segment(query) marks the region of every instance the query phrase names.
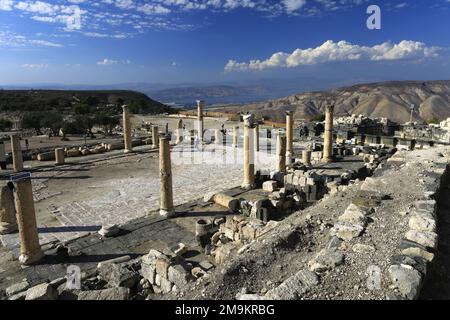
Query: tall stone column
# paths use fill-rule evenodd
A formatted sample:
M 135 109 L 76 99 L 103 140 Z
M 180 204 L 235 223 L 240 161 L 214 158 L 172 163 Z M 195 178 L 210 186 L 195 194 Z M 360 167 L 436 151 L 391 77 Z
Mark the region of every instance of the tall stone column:
M 322 162 L 327 163 L 329 163 L 333 162 L 333 121 L 334 105 L 330 104 L 326 106 L 325 115 L 325 125 L 324 140 L 324 144 L 323 157 Z
M 9 183 L 2 187 L 0 191 L 1 192 L 0 199 L 0 233 L 1 235 L 13 233 L 17 231 L 18 227 L 16 219 L 16 212 L 14 200 L 13 190 L 13 185 L 10 181 Z
M 6 170 L 7 168 L 6 157 L 6 153 L 5 148 L 4 141 L 0 141 L 0 169 L 2 170 Z
M 159 144 L 159 135 L 158 126 L 154 125 L 152 127 L 152 148 L 158 148 Z
M 280 131 L 277 137 L 277 143 L 276 147 L 277 157 L 277 168 L 276 168 L 278 172 L 285 172 L 286 170 L 286 138 Z
M 233 132 L 233 142 L 232 146 L 235 148 L 238 148 L 239 144 L 239 126 L 235 126 L 237 127 L 234 127 Z
M 124 143 L 124 153 L 128 153 L 132 151 L 131 127 L 130 116 L 129 107 L 126 105 L 122 105 L 123 111 L 123 123 Z
M 254 135 L 255 147 L 255 151 L 258 152 L 259 152 L 260 148 L 259 139 L 259 126 L 257 123 L 254 128 Z
M 183 123 L 182 119 L 179 119 L 177 126 L 177 135 L 176 144 L 180 144 L 183 140 Z
M 11 144 L 13 163 L 13 168 L 14 172 L 19 172 L 23 170 L 24 169 L 23 164 L 23 158 L 21 146 L 20 141 L 20 137 L 17 135 L 11 135 Z
M 288 111 L 287 113 L 286 111 L 286 161 L 287 165 L 289 165 L 293 163 L 293 116 L 292 112 Z
M 17 220 L 19 229 L 20 241 L 21 244 L 19 262 L 25 265 L 30 265 L 38 262 L 44 257 L 39 241 L 33 196 L 31 178 L 26 178 L 26 179 L 15 182 L 15 204 L 17 212 Z
M 64 149 L 60 148 L 56 148 L 58 149 L 55 149 L 55 164 L 58 165 L 62 165 L 66 162 L 65 161 Z
M 202 100 L 198 100 L 197 103 L 197 114 L 198 112 L 197 119 L 197 124 L 198 136 L 199 140 L 203 142 L 204 123 L 203 120 L 204 101 Z
M 255 186 L 255 169 L 254 152 L 253 123 L 246 118 L 244 126 L 244 181 L 242 185 L 242 189 L 253 189 Z
M 160 215 L 170 217 L 174 215 L 173 197 L 172 182 L 172 176 L 171 161 L 170 150 L 169 137 L 161 137 L 160 140 L 159 164 L 160 172 Z

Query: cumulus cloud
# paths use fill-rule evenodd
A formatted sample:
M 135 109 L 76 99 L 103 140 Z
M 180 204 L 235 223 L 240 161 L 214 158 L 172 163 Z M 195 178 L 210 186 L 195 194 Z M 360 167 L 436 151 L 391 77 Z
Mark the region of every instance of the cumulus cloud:
M 286 9 L 286 12 L 291 13 L 296 11 L 301 8 L 306 4 L 306 0 L 284 0 L 282 1 Z
M 301 49 L 297 49 L 290 53 L 278 52 L 274 54 L 266 60 L 251 60 L 248 62 L 238 62 L 235 60 L 229 60 L 225 67 L 225 71 L 263 70 L 274 68 L 292 68 L 302 66 L 307 66 L 330 62 L 355 61 L 381 61 L 404 60 L 416 60 L 437 57 L 439 48 L 435 47 L 427 47 L 424 43 L 404 40 L 396 44 L 395 43 L 387 42 L 370 47 L 366 46 L 356 45 L 346 41 L 335 42 L 330 40 L 315 48 Z
M 0 0 L 0 10 L 9 11 L 11 11 L 13 8 L 13 1 L 11 0 Z

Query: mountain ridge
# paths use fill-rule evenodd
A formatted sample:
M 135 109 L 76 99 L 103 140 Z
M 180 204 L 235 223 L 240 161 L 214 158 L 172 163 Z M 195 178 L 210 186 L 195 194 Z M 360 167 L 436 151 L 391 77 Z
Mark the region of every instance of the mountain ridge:
M 353 114 L 376 118 L 385 117 L 397 122 L 402 123 L 409 121 L 411 114 L 411 106 L 414 106 L 413 121 L 426 121 L 432 119 L 444 119 L 450 116 L 450 80 L 420 81 L 409 80 L 407 81 L 394 81 L 367 83 L 338 88 L 327 91 L 317 91 L 294 94 L 283 98 L 270 100 L 263 102 L 244 104 L 222 108 L 214 108 L 215 111 L 237 110 L 256 113 L 274 121 L 284 121 L 284 111 L 293 111 L 295 118 L 310 119 L 324 112 L 325 105 L 330 102 L 335 103 L 335 115 L 340 116 L 345 116 Z

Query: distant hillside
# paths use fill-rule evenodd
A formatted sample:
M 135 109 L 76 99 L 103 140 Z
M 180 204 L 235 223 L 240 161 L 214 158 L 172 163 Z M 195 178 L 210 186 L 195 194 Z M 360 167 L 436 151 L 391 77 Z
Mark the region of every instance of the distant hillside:
M 170 107 L 151 99 L 144 94 L 133 91 L 107 90 L 101 91 L 86 91 L 64 90 L 0 90 L 0 113 L 21 113 L 31 111 L 35 112 L 46 111 L 55 111 L 63 113 L 71 113 L 76 106 L 85 106 L 100 109 L 109 109 L 116 108 L 118 112 L 121 105 L 126 104 L 136 113 L 146 113 L 155 114 L 174 111 Z
M 365 84 L 327 91 L 303 93 L 265 102 L 240 105 L 223 108 L 214 108 L 218 111 L 226 110 L 249 111 L 268 117 L 275 121 L 284 121 L 284 111 L 295 111 L 295 118 L 310 118 L 323 113 L 327 101 L 334 101 L 336 115 L 360 114 L 371 117 L 386 117 L 394 121 L 401 123 L 409 121 L 411 104 L 415 106 L 413 117 L 415 121 L 423 121 L 433 119 L 444 119 L 450 116 L 450 81 L 428 81 L 424 82 L 414 81 L 400 81 L 398 82 L 388 82 Z

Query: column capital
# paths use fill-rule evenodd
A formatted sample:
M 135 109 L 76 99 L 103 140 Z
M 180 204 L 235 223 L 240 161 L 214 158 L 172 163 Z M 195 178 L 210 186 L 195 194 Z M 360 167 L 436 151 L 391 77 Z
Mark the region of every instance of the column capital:
M 199 107 L 203 107 L 205 105 L 205 101 L 203 100 L 198 100 L 196 101 L 197 103 L 198 108 Z
M 128 111 L 129 108 L 128 105 L 122 105 L 123 112 L 124 111 Z
M 334 104 L 330 104 L 330 103 L 325 106 L 325 111 L 328 112 L 334 112 L 334 106 L 335 108 Z

